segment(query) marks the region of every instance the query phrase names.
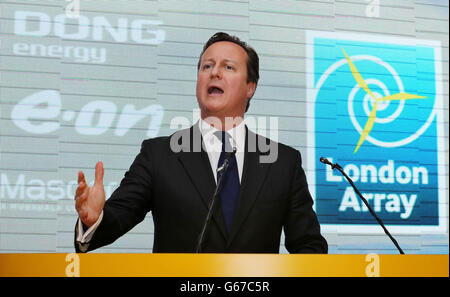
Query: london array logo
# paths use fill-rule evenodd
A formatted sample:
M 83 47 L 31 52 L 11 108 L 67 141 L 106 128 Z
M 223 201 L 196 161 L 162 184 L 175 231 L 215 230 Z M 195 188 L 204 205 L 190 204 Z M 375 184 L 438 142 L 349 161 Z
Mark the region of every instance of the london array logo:
M 318 217 L 325 230 L 337 230 L 341 232 L 382 232 L 374 218 L 345 179 L 318 161 L 322 156 L 340 164 L 391 231 L 397 233 L 446 232 L 445 200 L 446 178 L 443 170 L 446 166 L 443 116 L 441 60 L 441 50 L 439 42 L 424 40 L 385 37 L 363 34 L 309 31 L 307 35 L 308 117 L 308 171 Z

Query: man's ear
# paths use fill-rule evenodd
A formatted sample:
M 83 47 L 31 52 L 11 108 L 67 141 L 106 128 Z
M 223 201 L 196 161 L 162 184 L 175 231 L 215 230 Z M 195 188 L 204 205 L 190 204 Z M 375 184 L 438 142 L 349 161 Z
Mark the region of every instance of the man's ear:
M 250 99 L 251 99 L 255 91 L 256 87 L 256 83 L 254 82 L 250 82 L 248 83 L 247 84 L 247 98 Z

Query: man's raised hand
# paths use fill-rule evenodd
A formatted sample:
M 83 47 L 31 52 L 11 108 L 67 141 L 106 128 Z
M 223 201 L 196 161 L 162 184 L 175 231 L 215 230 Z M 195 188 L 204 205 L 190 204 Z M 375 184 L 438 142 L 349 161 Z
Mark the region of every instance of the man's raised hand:
M 82 171 L 78 171 L 78 186 L 75 195 L 75 207 L 80 218 L 83 224 L 89 227 L 93 225 L 98 219 L 103 209 L 105 202 L 105 193 L 103 183 L 104 171 L 103 162 L 97 162 L 95 170 L 95 181 L 93 186 L 89 187 L 86 182 L 84 174 Z

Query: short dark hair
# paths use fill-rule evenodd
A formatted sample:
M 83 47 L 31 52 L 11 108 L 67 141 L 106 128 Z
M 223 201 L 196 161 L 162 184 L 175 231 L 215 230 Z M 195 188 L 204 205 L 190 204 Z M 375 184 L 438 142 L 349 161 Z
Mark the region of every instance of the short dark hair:
M 200 68 L 201 60 L 202 56 L 207 49 L 214 43 L 222 41 L 226 41 L 234 43 L 238 45 L 246 51 L 247 55 L 247 59 L 246 63 L 247 69 L 247 83 L 251 82 L 255 82 L 255 90 L 258 83 L 259 77 L 259 58 L 255 50 L 251 47 L 245 42 L 240 40 L 238 37 L 229 35 L 229 34 L 222 32 L 217 32 L 206 42 L 200 55 L 197 67 L 198 71 Z M 245 111 L 246 113 L 250 105 L 250 98 L 247 103 Z

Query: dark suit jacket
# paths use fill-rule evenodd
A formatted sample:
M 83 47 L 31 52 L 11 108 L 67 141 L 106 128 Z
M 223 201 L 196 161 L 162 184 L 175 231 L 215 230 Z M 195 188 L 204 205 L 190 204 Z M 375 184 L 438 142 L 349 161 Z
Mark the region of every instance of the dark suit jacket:
M 153 253 L 191 253 L 195 251 L 198 239 L 208 211 L 208 207 L 216 186 L 208 156 L 204 149 L 194 151 L 196 125 L 188 129 L 182 130 L 169 137 L 160 137 L 144 141 L 139 153 L 117 189 L 106 202 L 102 220 L 89 244 L 88 252 L 113 242 L 143 220 L 148 212 L 152 212 L 154 223 L 154 238 Z M 258 136 L 247 129 L 246 146 L 241 184 L 241 190 L 230 233 L 227 233 L 219 200 L 217 204 L 203 246 L 203 252 L 218 253 L 279 253 L 281 232 L 283 227 L 285 232 L 285 246 L 290 253 L 327 253 L 327 241 L 321 236 L 318 220 L 312 208 L 313 201 L 308 190 L 305 173 L 301 166 L 301 157 L 299 151 L 282 144 L 271 142 L 271 150 L 276 149 L 278 153 L 275 163 L 263 163 L 260 158 L 273 152 L 262 152 L 256 144 L 256 150 L 249 150 L 249 139 L 255 139 L 260 143 L 269 143 L 268 139 Z M 170 148 L 177 144 L 185 149 L 176 153 Z M 76 252 L 81 251 L 75 241 Z

